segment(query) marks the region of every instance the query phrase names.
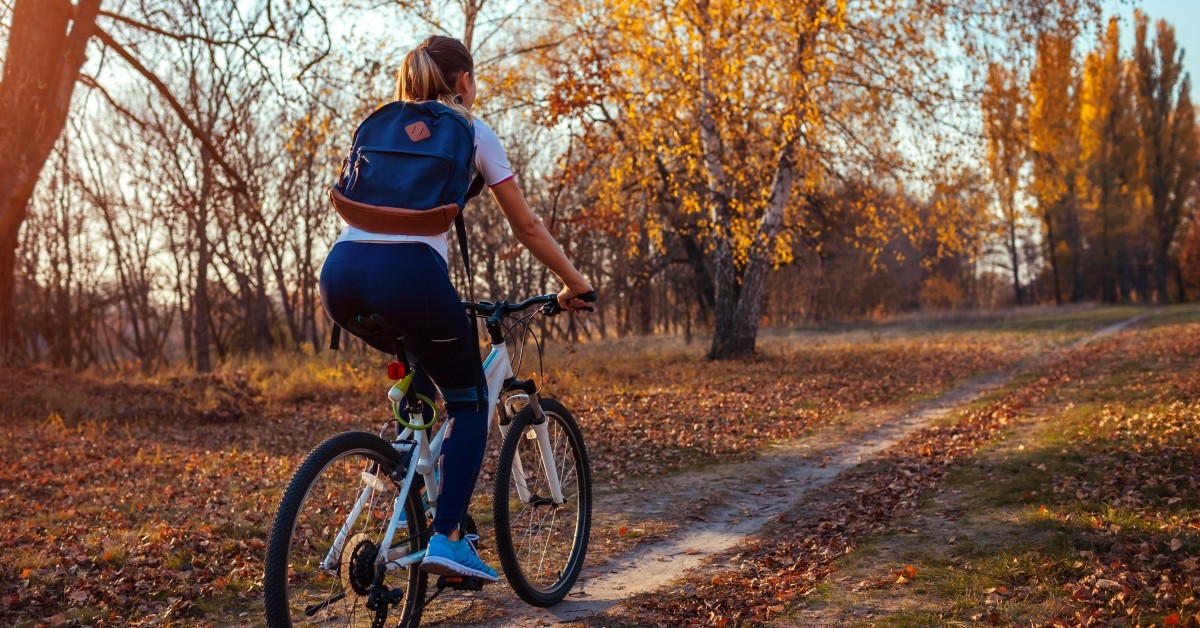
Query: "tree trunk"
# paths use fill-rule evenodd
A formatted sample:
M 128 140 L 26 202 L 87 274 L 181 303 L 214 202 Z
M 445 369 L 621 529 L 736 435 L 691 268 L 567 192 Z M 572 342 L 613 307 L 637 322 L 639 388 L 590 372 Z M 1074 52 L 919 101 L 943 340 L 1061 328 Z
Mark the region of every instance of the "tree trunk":
M 1155 279 L 1156 299 L 1159 304 L 1167 304 L 1171 302 L 1168 277 L 1170 263 L 1168 251 L 1169 243 L 1165 246 L 1159 245 L 1155 255 Z
M 729 242 L 721 238 L 714 253 L 714 264 L 716 271 L 715 286 L 715 319 L 713 339 L 708 355 L 709 359 L 724 359 L 749 356 L 754 352 L 756 337 L 756 319 L 752 324 L 738 316 L 742 300 L 741 289 Z
M 1024 304 L 1024 300 L 1020 282 L 1019 271 L 1019 249 L 1017 245 L 1015 219 L 1011 219 L 1008 226 L 1008 231 L 1007 246 L 1011 262 L 1013 274 L 1013 285 L 1016 305 L 1020 306 Z M 1010 212 L 1010 216 L 1014 215 L 1014 212 Z
M 16 252 L 19 230 L 13 229 L 6 231 L 0 231 L 0 363 L 14 363 L 24 355 L 16 334 L 16 310 L 14 301 L 16 274 Z
M 642 230 L 639 237 L 636 262 L 637 268 L 631 287 L 636 315 L 636 322 L 634 326 L 634 333 L 641 336 L 649 336 L 654 333 L 653 316 L 653 302 L 654 298 L 652 277 L 654 273 L 652 266 L 649 237 L 646 231 Z
M 695 296 L 699 311 L 699 318 L 704 319 L 712 312 L 715 299 L 715 288 L 705 263 L 705 254 L 693 235 L 680 233 L 679 239 L 683 247 L 693 274 L 695 290 Z
M 1052 272 L 1053 288 L 1056 305 L 1062 305 L 1063 301 L 1062 296 L 1061 277 L 1056 247 L 1057 241 L 1054 226 L 1054 219 L 1057 212 L 1046 209 L 1042 215 L 1046 228 L 1046 243 L 1047 257 L 1050 263 Z M 1061 211 L 1063 204 L 1059 202 L 1055 202 L 1056 208 Z
M 1084 278 L 1082 264 L 1082 260 L 1084 248 L 1077 203 L 1074 183 L 1068 183 L 1068 194 L 1065 208 L 1067 215 L 1067 241 L 1071 250 L 1071 276 L 1072 286 L 1070 299 L 1072 303 L 1081 302 L 1084 298 Z
M 258 264 L 254 270 L 255 285 L 251 287 L 251 314 L 248 326 L 251 332 L 251 345 L 256 353 L 263 355 L 268 354 L 273 347 L 273 340 L 270 322 L 271 306 L 265 287 L 265 270 L 262 264 Z
M 14 295 L 16 246 L 29 201 L 41 171 L 64 127 L 75 82 L 85 57 L 85 48 L 94 31 L 100 0 L 80 0 L 77 7 L 68 0 L 16 0 L 0 86 L 0 171 L 5 175 L 0 181 L 0 362 L 15 362 L 22 353 L 17 340 Z
M 794 179 L 794 141 L 787 141 L 780 150 L 768 202 L 754 235 L 755 243 L 740 277 L 733 258 L 732 241 L 727 237 L 718 238 L 714 258 L 716 274 L 715 300 L 716 320 L 711 348 L 708 355 L 709 359 L 723 359 L 749 356 L 754 354 L 767 272 L 771 270 L 770 259 L 771 244 L 782 228 L 784 209 L 790 201 Z
M 1176 287 L 1176 302 L 1181 303 L 1187 303 L 1189 298 L 1184 277 L 1184 273 L 1180 263 L 1176 260 L 1171 264 Z
M 207 232 L 208 212 L 208 203 L 212 185 L 212 172 L 207 149 L 201 148 L 202 172 L 201 192 L 196 212 L 195 222 L 197 249 L 192 329 L 195 352 L 195 369 L 202 373 L 212 371 L 210 340 L 210 305 L 207 276 L 212 254 Z

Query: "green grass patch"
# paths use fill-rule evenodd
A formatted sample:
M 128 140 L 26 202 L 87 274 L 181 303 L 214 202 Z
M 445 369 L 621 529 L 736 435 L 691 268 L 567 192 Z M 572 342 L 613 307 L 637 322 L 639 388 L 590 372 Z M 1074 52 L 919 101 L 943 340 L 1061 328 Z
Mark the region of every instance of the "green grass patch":
M 1005 434 L 947 473 L 937 494 L 926 496 L 917 515 L 899 525 L 908 532 L 888 534 L 863 544 L 856 555 L 837 563 L 847 580 L 885 583 L 863 591 L 827 583 L 813 599 L 814 604 L 850 609 L 860 605 L 886 609 L 873 620 L 888 625 L 987 623 L 1006 625 L 1074 624 L 1080 611 L 1100 624 L 1159 625 L 1175 612 L 1181 624 L 1200 615 L 1196 583 L 1200 581 L 1200 493 L 1197 489 L 1200 465 L 1200 377 L 1195 376 L 1195 364 L 1200 363 L 1200 308 L 1189 306 L 1171 309 L 1121 333 L 1071 351 L 1062 364 L 1048 366 L 1049 380 L 1033 376 L 1011 383 L 1010 388 L 1032 390 L 1034 402 Z M 888 575 L 905 562 L 914 565 L 919 575 L 904 585 L 891 584 Z
M 1186 304 L 1175 304 L 1153 308 L 1154 315 L 1136 323 L 1137 327 L 1143 329 L 1152 329 L 1162 327 L 1171 327 L 1180 325 L 1200 323 L 1200 303 L 1188 303 Z

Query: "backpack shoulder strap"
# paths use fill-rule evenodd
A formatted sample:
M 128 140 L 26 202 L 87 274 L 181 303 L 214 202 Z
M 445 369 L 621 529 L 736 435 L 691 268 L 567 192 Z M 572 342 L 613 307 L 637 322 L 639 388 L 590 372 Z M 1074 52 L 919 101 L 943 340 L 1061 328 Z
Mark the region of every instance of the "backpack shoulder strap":
M 455 216 L 455 225 L 468 286 L 470 297 L 473 301 L 473 275 L 470 262 L 464 218 L 465 208 Z M 464 204 L 479 196 L 485 186 L 485 180 L 482 173 L 475 172 L 464 199 Z
M 340 338 L 342 327 L 335 322 L 333 325 L 331 332 L 331 336 L 329 348 L 335 351 L 340 350 Z
M 469 249 L 464 217 L 465 211 L 460 211 L 455 218 L 455 226 L 459 244 L 460 252 L 464 267 L 465 277 L 469 299 L 474 303 L 472 265 L 470 261 Z M 469 187 L 464 203 L 479 195 L 485 185 L 484 178 L 481 173 L 476 173 Z M 478 353 L 479 331 L 478 318 L 472 315 L 472 328 Z
M 458 238 L 461 257 L 463 262 L 469 298 L 471 302 L 475 302 L 475 298 L 473 292 L 473 276 L 470 259 L 464 217 L 465 212 L 459 212 L 455 218 L 455 225 Z M 476 355 L 479 355 L 478 345 L 479 339 L 479 334 L 478 317 L 471 315 L 472 331 L 476 348 Z
M 483 175 L 480 173 L 476 173 L 469 186 L 465 200 L 468 201 L 478 196 L 482 191 L 485 185 L 485 181 Z

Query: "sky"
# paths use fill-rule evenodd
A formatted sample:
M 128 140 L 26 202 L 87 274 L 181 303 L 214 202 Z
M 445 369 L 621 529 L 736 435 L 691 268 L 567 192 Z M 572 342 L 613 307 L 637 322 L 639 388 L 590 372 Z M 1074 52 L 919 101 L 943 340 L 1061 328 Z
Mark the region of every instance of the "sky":
M 1192 99 L 1195 103 L 1200 92 L 1196 85 L 1200 80 L 1200 0 L 1141 0 L 1132 4 L 1127 1 L 1107 0 L 1107 12 L 1122 17 L 1121 31 L 1123 52 L 1128 53 L 1133 44 L 1133 14 L 1135 8 L 1142 9 L 1151 19 L 1151 33 L 1155 21 L 1161 18 L 1166 20 L 1175 27 L 1177 43 L 1184 51 L 1183 63 L 1185 71 L 1189 73 L 1192 81 Z

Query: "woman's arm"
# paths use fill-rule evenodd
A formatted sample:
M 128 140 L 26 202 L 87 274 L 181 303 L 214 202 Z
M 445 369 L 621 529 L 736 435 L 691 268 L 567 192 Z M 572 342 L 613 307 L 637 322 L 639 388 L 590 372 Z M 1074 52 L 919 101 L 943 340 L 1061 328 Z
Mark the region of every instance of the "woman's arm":
M 591 286 L 570 261 L 539 218 L 533 213 L 514 179 L 509 179 L 491 188 L 492 194 L 501 208 L 517 239 L 541 262 L 562 281 L 565 287 L 559 294 L 558 299 L 563 307 L 577 308 L 586 305 L 581 301 L 572 301 L 574 297 L 592 290 Z

